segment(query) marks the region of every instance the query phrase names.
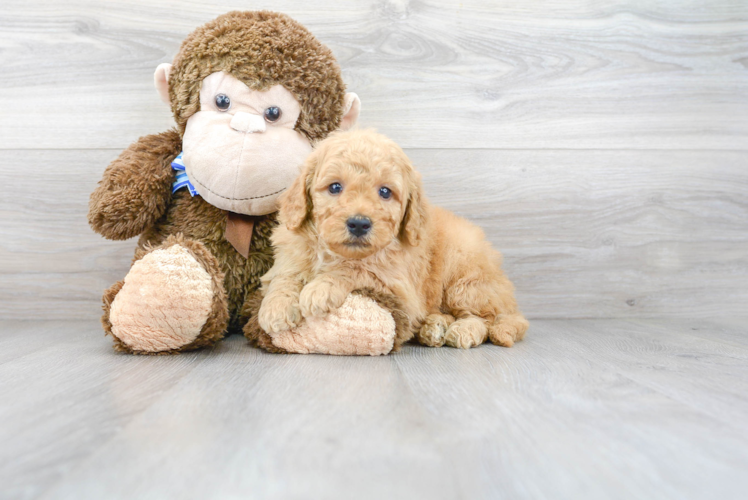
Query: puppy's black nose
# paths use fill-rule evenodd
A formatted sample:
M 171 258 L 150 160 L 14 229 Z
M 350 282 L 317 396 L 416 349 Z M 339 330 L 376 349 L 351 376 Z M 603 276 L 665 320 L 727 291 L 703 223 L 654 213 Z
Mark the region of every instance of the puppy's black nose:
M 349 233 L 357 237 L 363 236 L 369 232 L 372 224 L 370 219 L 367 217 L 357 215 L 349 218 L 346 222 Z

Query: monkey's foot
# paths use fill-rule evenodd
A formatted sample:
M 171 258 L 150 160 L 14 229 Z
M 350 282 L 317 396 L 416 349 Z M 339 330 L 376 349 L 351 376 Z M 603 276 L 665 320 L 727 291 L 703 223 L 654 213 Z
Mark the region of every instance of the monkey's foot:
M 115 349 L 135 353 L 166 353 L 188 350 L 212 344 L 221 337 L 226 328 L 228 317 L 225 294 L 222 288 L 222 277 L 215 259 L 201 243 L 171 236 L 162 246 L 151 251 L 135 262 L 124 281 L 116 284 L 104 294 L 105 313 L 102 319 L 106 331 L 115 336 Z
M 348 296 L 342 306 L 321 317 L 308 317 L 297 327 L 269 335 L 260 328 L 255 314 L 244 329 L 246 337 L 260 347 L 272 352 L 279 352 L 307 354 L 311 353 L 339 355 L 382 355 L 399 350 L 401 344 L 411 338 L 410 327 L 407 316 L 402 312 L 399 302 L 394 296 L 374 292 L 370 290 L 358 290 Z M 259 305 L 254 303 L 253 309 L 259 309 Z
M 288 352 L 303 353 L 314 353 L 340 355 L 369 355 L 373 356 L 387 354 L 393 349 L 396 334 L 395 322 L 391 314 L 380 306 L 372 299 L 353 294 L 348 296 L 341 307 L 323 317 L 309 317 L 298 327 L 272 335 L 272 344 Z

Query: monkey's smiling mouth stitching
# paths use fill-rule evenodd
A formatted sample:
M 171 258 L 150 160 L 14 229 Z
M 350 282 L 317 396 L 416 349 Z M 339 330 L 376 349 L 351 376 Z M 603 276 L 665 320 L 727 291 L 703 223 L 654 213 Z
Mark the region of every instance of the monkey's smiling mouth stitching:
M 203 189 L 217 197 L 229 201 L 244 201 L 265 198 L 276 195 L 288 189 L 285 187 L 279 190 L 268 194 L 250 197 L 243 198 L 239 198 L 227 197 L 220 194 L 210 189 L 198 179 L 194 176 L 193 172 L 192 179 L 194 183 L 200 186 L 200 189 Z

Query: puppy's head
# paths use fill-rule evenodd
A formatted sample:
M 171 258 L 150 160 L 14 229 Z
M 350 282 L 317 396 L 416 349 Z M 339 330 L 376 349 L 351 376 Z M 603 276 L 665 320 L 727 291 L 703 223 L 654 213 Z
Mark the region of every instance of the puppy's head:
M 291 231 L 300 231 L 305 224 L 313 224 L 319 236 L 333 252 L 347 258 L 363 258 L 373 254 L 399 239 L 406 244 L 414 246 L 420 242 L 426 212 L 420 177 L 405 154 L 394 142 L 375 132 L 355 130 L 333 134 L 319 144 L 317 148 L 307 159 L 300 175 L 288 191 L 280 199 L 280 219 Z

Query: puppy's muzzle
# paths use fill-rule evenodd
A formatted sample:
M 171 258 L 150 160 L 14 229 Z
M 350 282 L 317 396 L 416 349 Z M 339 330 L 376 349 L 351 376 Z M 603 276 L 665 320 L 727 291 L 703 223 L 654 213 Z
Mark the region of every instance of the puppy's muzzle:
M 346 223 L 349 233 L 356 237 L 360 237 L 364 236 L 370 232 L 372 225 L 371 219 L 367 217 L 359 215 L 348 218 Z

